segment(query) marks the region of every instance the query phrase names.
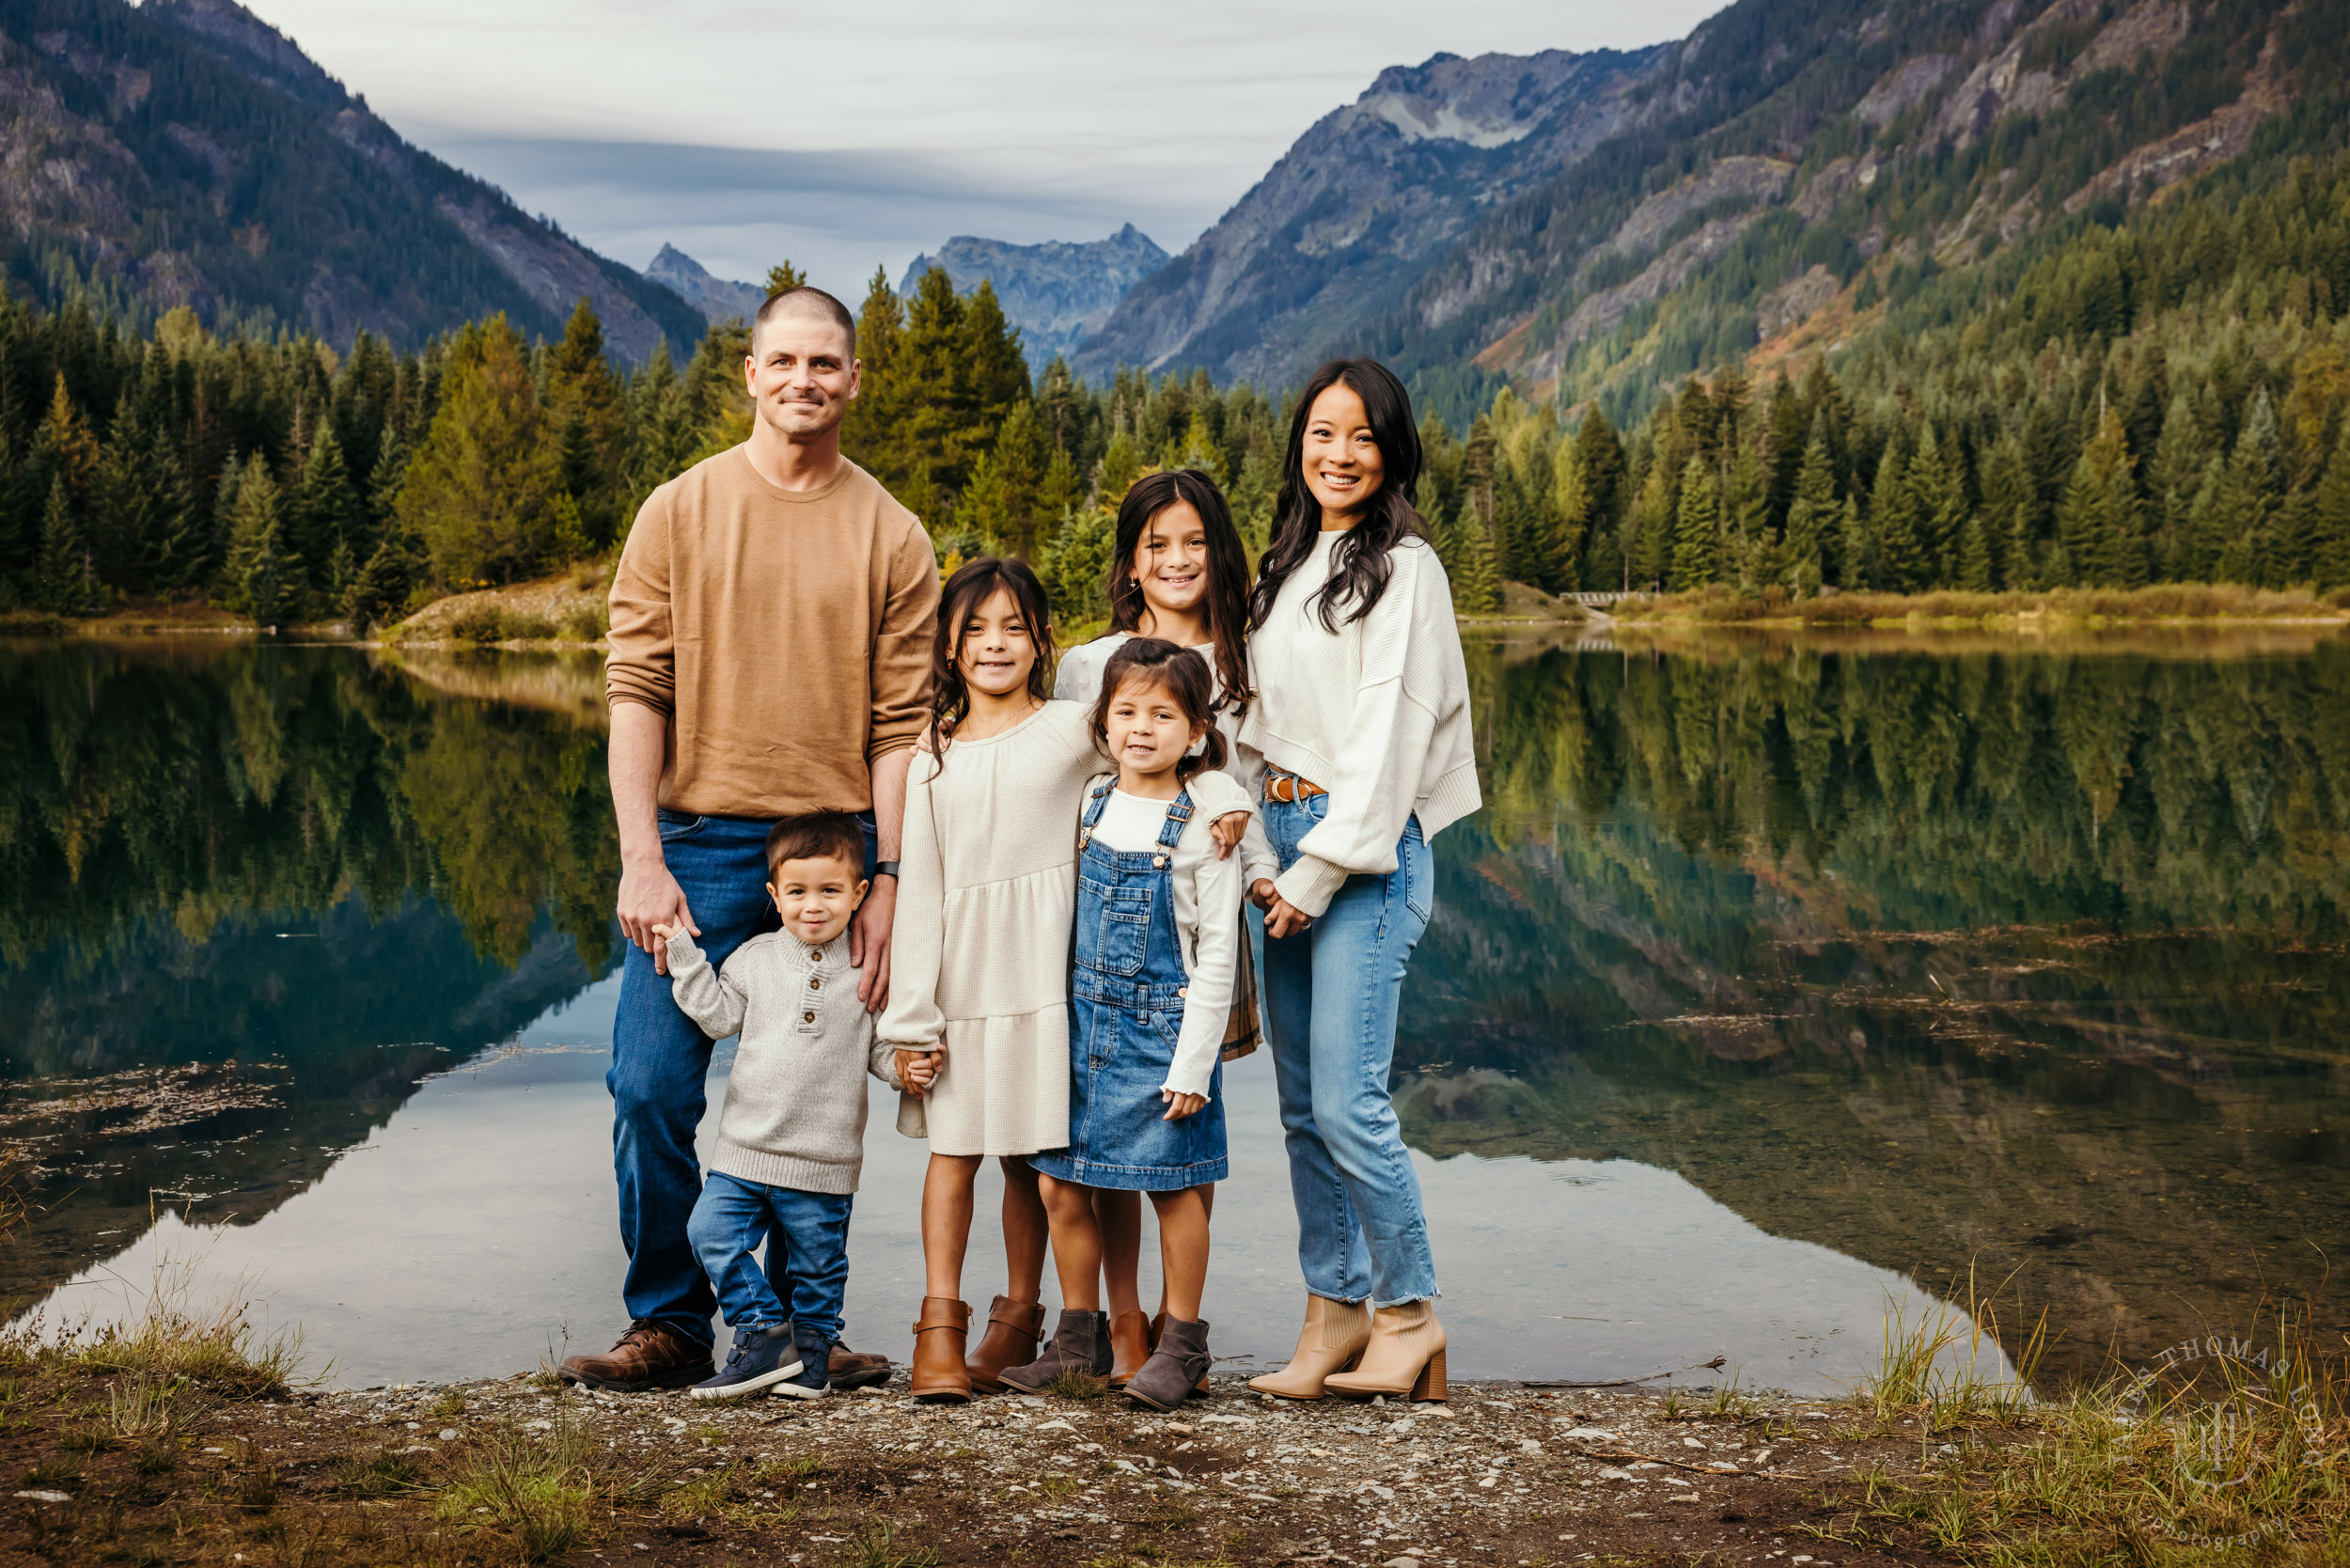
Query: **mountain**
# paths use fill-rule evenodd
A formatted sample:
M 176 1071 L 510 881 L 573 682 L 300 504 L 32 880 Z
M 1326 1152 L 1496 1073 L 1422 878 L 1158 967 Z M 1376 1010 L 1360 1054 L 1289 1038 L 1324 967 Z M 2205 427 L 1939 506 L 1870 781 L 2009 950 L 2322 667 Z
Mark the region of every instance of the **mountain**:
M 1437 55 L 1418 67 L 1390 67 L 1357 100 L 1320 119 L 1227 214 L 1173 261 L 1136 286 L 1072 363 L 1088 380 L 1104 380 L 1120 365 L 1206 366 L 1214 375 L 1278 384 L 1299 380 L 1329 344 L 1355 333 L 1448 253 L 1494 203 L 1523 193 L 1624 129 L 1658 112 L 1637 91 L 1667 51 L 1662 47 L 1632 53 L 1548 51 L 1532 56 Z
M 1386 71 L 1356 102 L 1325 118 L 1183 255 L 1134 290 L 1075 361 L 1093 379 L 1125 363 L 1292 384 L 1329 353 L 1371 352 L 1390 359 L 1448 411 L 1463 411 L 1501 382 L 1640 411 L 1683 376 L 1854 313 L 1863 290 L 1970 267 L 2067 218 L 2125 211 L 2179 180 L 2235 156 L 2313 90 L 2332 91 L 2345 0 L 1739 0 L 1675 44 L 1629 55 L 1489 56 Z
M 670 289 L 697 311 L 707 321 L 714 323 L 731 317 L 747 321 L 764 302 L 766 291 L 754 284 L 717 278 L 693 258 L 666 243 L 646 270 L 645 276 Z
M 617 353 L 639 360 L 662 338 L 687 353 L 704 330 L 700 317 L 674 292 L 577 243 L 549 222 L 525 214 L 501 192 L 411 146 L 282 35 L 232 0 L 10 0 L 0 11 L 0 117 L 7 152 L 0 160 L 0 267 L 11 288 L 51 303 L 81 290 L 137 321 L 183 304 L 213 325 L 304 329 L 340 344 L 364 326 L 404 347 L 466 321 L 502 310 L 526 333 L 556 337 L 578 297 L 589 297 Z
M 968 236 L 952 237 L 935 255 L 918 255 L 908 267 L 898 291 L 910 297 L 923 273 L 935 268 L 946 271 L 963 293 L 974 291 L 982 280 L 992 283 L 1008 319 L 1021 330 L 1030 365 L 1041 370 L 1053 355 L 1072 353 L 1080 342 L 1102 328 L 1122 298 L 1141 280 L 1167 265 L 1167 254 L 1131 223 L 1104 240 L 1088 243 L 1049 242 L 1026 246 Z

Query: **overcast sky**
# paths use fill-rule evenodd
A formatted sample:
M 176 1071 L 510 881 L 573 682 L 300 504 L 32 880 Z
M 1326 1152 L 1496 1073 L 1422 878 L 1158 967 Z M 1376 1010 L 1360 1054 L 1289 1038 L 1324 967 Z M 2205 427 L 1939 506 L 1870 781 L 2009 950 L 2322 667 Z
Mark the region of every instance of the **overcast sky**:
M 605 253 L 641 268 L 667 240 L 724 275 L 755 280 L 787 255 L 837 292 L 856 293 L 878 262 L 896 278 L 915 254 L 963 232 L 1023 243 L 1099 238 L 1130 220 L 1176 253 L 1230 207 L 1313 120 L 1359 95 L 1382 68 L 1433 55 L 1634 47 L 1684 35 L 1720 1 L 1359 0 L 1346 7 L 1290 0 L 1204 0 L 1148 7 L 1117 0 L 912 0 L 831 6 L 719 0 L 247 0 L 409 139 L 491 180 Z

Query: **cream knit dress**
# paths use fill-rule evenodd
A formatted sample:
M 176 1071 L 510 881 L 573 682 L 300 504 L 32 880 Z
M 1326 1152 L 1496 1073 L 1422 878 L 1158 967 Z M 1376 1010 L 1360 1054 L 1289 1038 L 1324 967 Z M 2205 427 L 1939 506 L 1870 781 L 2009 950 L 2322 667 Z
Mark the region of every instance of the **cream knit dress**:
M 945 1045 L 944 1067 L 927 1101 L 901 1095 L 896 1125 L 907 1137 L 928 1137 L 934 1153 L 964 1155 L 1026 1154 L 1067 1146 L 1070 1123 L 1069 968 L 1077 848 L 1072 802 L 1100 767 L 1085 706 L 1053 700 L 1007 731 L 984 739 L 949 742 L 941 760 L 918 746 L 910 773 L 891 955 L 891 997 L 878 1031 L 885 1044 L 916 1051 Z

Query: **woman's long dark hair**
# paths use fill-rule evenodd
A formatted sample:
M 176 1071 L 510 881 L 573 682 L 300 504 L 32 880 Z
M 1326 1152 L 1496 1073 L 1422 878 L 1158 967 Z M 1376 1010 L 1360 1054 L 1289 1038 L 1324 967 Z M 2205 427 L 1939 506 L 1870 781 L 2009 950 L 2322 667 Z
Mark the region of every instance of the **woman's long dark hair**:
M 1215 665 L 1222 690 L 1219 706 L 1236 716 L 1246 713 L 1253 694 L 1248 684 L 1246 647 L 1250 590 L 1246 552 L 1218 487 L 1205 471 L 1187 469 L 1148 475 L 1130 487 L 1119 509 L 1108 586 L 1111 629 L 1136 635 L 1148 605 L 1136 577 L 1138 548 L 1152 519 L 1178 502 L 1189 505 L 1201 517 L 1207 552 L 1207 590 L 1202 603 L 1204 624 L 1214 645 Z
M 1107 752 L 1106 725 L 1110 708 L 1129 682 L 1141 682 L 1165 690 L 1194 728 L 1204 730 L 1199 754 L 1187 753 L 1175 764 L 1178 780 L 1186 780 L 1201 771 L 1221 768 L 1228 758 L 1224 740 L 1214 722 L 1215 711 L 1212 700 L 1213 680 L 1206 661 L 1195 650 L 1160 638 L 1134 636 L 1114 651 L 1104 671 L 1102 692 L 1091 710 L 1091 729 L 1096 746 Z
M 1390 552 L 1402 540 L 1423 534 L 1415 498 L 1423 456 L 1407 392 L 1396 376 L 1374 359 L 1355 358 L 1329 361 L 1317 370 L 1297 400 L 1286 448 L 1270 547 L 1261 560 L 1250 605 L 1250 629 L 1262 627 L 1286 579 L 1309 554 L 1321 527 L 1321 508 L 1306 483 L 1301 451 L 1316 398 L 1341 382 L 1361 399 L 1385 467 L 1381 487 L 1368 500 L 1361 522 L 1335 541 L 1329 580 L 1316 594 L 1318 616 L 1326 631 L 1337 632 L 1342 608 L 1348 622 L 1367 617 L 1385 592 L 1391 573 Z
M 969 708 L 969 692 L 957 662 L 964 623 L 1000 588 L 1009 593 L 1038 652 L 1027 680 L 1028 694 L 1040 702 L 1049 699 L 1054 653 L 1048 595 L 1031 567 L 1017 557 L 980 557 L 964 563 L 944 585 L 934 635 L 932 674 L 932 718 L 929 737 L 931 754 L 941 760 L 947 742 Z

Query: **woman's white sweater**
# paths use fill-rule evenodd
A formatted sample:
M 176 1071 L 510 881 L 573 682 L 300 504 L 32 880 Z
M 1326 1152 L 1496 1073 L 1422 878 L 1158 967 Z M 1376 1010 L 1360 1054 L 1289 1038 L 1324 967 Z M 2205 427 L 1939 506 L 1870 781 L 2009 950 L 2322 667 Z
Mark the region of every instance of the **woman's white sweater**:
M 1259 695 L 1241 725 L 1239 772 L 1254 796 L 1266 765 L 1292 773 L 1329 792 L 1326 817 L 1303 838 L 1301 857 L 1275 881 L 1281 898 L 1309 916 L 1320 917 L 1348 875 L 1390 873 L 1398 864 L 1396 846 L 1414 816 L 1427 839 L 1481 806 L 1470 725 L 1466 674 L 1446 574 L 1433 549 L 1418 539 L 1406 539 L 1390 551 L 1392 572 L 1385 592 L 1369 616 L 1348 621 L 1351 604 L 1337 606 L 1338 631 L 1324 630 L 1314 599 L 1329 576 L 1333 545 L 1343 534 L 1324 531 L 1284 584 L 1265 622 L 1250 638 L 1250 662 Z

